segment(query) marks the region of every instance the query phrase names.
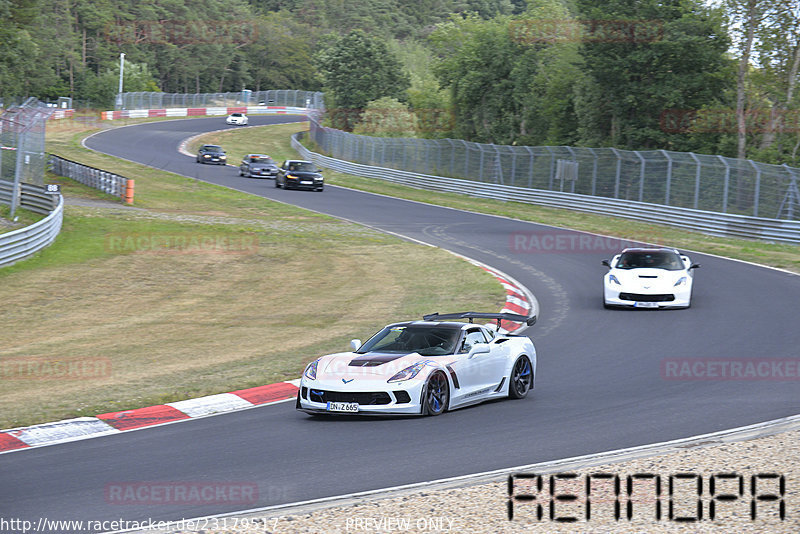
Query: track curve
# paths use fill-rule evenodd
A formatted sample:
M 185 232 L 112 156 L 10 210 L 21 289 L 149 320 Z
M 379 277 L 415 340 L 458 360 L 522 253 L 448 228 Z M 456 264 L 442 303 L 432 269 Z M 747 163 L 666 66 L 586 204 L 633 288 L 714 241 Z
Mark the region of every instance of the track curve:
M 519 234 L 579 236 L 584 234 L 503 218 L 458 211 L 330 186 L 322 193 L 276 190 L 271 182 L 240 178 L 235 168 L 199 165 L 176 150 L 182 138 L 222 128 L 222 118 L 210 118 L 150 123 L 105 131 L 86 140 L 89 148 L 189 176 L 340 217 L 436 245 L 473 258 L 508 273 L 535 292 L 541 308 L 540 322 L 529 331 L 539 351 L 538 387 L 524 401 L 488 403 L 437 418 L 316 420 L 294 411 L 293 404 L 279 404 L 91 440 L 0 455 L 0 516 L 25 518 L 167 520 L 208 515 L 431 480 L 670 440 L 788 416 L 800 412 L 799 381 L 670 381 L 660 376 L 663 358 L 798 358 L 800 342 L 795 309 L 800 299 L 800 277 L 753 265 L 692 253 L 692 260 L 704 265 L 697 274 L 693 307 L 682 311 L 638 312 L 603 310 L 601 304 L 602 260 L 612 252 L 593 250 L 530 254 L 514 251 L 512 236 Z M 258 501 L 249 505 L 161 506 L 109 504 L 103 496 L 106 485 L 123 482 L 193 481 L 256 482 L 259 486 Z M 291 117 L 251 117 L 251 125 L 290 121 Z

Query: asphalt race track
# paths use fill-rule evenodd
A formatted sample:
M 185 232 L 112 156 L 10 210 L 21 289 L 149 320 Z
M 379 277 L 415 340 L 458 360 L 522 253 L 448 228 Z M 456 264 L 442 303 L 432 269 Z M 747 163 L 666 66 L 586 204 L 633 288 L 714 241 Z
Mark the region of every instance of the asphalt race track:
M 110 436 L 0 455 L 0 517 L 98 520 L 123 518 L 132 520 L 188 518 L 431 480 L 675 439 L 800 414 L 800 385 L 797 380 L 669 380 L 662 376 L 663 360 L 687 358 L 754 359 L 797 359 L 800 343 L 796 309 L 800 300 L 800 277 L 773 270 L 699 254 L 689 254 L 702 268 L 697 271 L 692 309 L 671 311 L 603 310 L 601 300 L 602 261 L 614 252 L 597 247 L 563 246 L 557 251 L 536 252 L 514 249 L 519 235 L 562 240 L 562 244 L 581 234 L 539 225 L 420 204 L 329 186 L 322 193 L 276 189 L 271 180 L 240 178 L 235 167 L 205 166 L 176 151 L 180 141 L 196 133 L 226 128 L 222 117 L 158 122 L 110 130 L 87 140 L 90 148 L 192 177 L 337 216 L 440 246 L 489 264 L 511 275 L 534 292 L 541 307 L 539 323 L 527 331 L 536 343 L 539 359 L 536 389 L 524 400 L 489 403 L 432 418 L 381 419 L 365 418 L 316 419 L 295 411 L 292 402 Z M 250 505 L 117 505 L 107 502 L 103 491 L 109 484 L 166 481 L 258 483 L 258 500 Z M 251 125 L 290 121 L 291 116 L 251 117 Z

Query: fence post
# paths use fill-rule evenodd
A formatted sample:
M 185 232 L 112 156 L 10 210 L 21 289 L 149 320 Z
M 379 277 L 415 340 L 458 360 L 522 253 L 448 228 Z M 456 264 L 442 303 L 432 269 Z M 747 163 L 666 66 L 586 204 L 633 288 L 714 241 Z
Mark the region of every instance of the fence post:
M 662 149 L 660 152 L 666 157 L 668 162 L 667 173 L 665 188 L 665 205 L 670 205 L 670 195 L 672 172 L 672 160 L 666 151 Z
M 643 194 L 644 184 L 645 168 L 646 164 L 645 160 L 639 151 L 634 151 L 634 152 L 640 160 L 640 173 L 639 196 L 639 202 L 643 202 Z
M 574 149 L 568 146 L 563 147 L 565 148 L 569 151 L 573 161 L 577 166 L 578 162 L 574 151 Z M 575 191 L 575 185 L 577 181 L 577 173 L 575 178 L 576 179 L 571 181 L 571 185 L 570 192 L 574 193 Z M 563 185 L 562 183 L 562 187 L 563 189 Z
M 698 210 L 699 200 L 699 194 L 701 174 L 701 163 L 697 157 L 693 152 L 689 152 L 689 155 L 693 158 L 697 165 L 696 170 L 694 200 L 693 208 Z
M 747 160 L 756 171 L 756 177 L 754 195 L 754 209 L 753 216 L 758 218 L 759 202 L 760 192 L 761 170 L 753 160 Z
M 716 157 L 724 164 L 726 169 L 725 174 L 723 189 L 723 198 L 722 213 L 727 213 L 727 208 L 729 188 L 730 172 L 730 168 L 723 156 L 720 155 Z
M 610 148 L 617 157 L 617 162 L 615 182 L 614 193 L 614 198 L 619 198 L 619 194 L 621 173 L 621 163 L 622 159 L 617 149 L 615 148 Z
M 14 180 L 11 193 L 10 216 L 13 219 L 18 205 L 21 192 L 22 166 L 22 159 L 24 144 L 23 140 L 24 134 L 20 134 L 17 136 L 16 159 L 16 164 Z
M 514 185 L 516 182 L 516 158 L 517 156 L 516 151 L 517 153 L 516 147 L 515 147 L 511 149 L 512 160 L 511 165 L 511 185 Z

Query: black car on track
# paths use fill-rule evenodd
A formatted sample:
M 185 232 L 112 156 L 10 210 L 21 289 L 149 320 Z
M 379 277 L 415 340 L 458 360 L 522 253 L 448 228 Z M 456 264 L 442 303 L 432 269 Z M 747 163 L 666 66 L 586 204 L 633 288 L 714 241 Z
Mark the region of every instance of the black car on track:
M 262 154 L 247 154 L 243 159 L 239 168 L 239 172 L 240 176 L 256 178 L 275 178 L 278 173 L 278 166 L 270 156 Z
M 224 165 L 227 163 L 227 157 L 225 151 L 220 146 L 214 145 L 202 145 L 199 150 L 195 160 L 199 163 L 210 163 Z
M 324 180 L 320 171 L 313 162 L 301 160 L 285 160 L 279 169 L 275 182 L 275 188 L 296 189 L 306 189 L 318 191 L 322 191 L 324 186 Z

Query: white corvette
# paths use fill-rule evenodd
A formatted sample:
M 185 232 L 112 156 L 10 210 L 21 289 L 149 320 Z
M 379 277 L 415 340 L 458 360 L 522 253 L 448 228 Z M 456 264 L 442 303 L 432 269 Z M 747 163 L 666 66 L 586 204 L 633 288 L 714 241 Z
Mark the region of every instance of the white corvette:
M 237 112 L 238 113 L 233 113 L 229 115 L 226 119 L 226 124 L 231 125 L 248 125 L 248 118 L 245 114 Z
M 524 398 L 533 387 L 536 368 L 536 351 L 530 339 L 521 335 L 500 334 L 493 325 L 472 324 L 474 318 L 502 319 L 533 324 L 537 318 L 505 313 L 486 313 L 464 312 L 444 315 L 434 314 L 425 316 L 423 321 L 409 321 L 388 325 L 363 344 L 358 340 L 351 341 L 353 351 L 324 356 L 310 363 L 303 372 L 296 408 L 312 414 L 378 414 L 439 415 L 445 411 L 500 397 Z M 469 319 L 469 322 L 450 322 L 451 319 Z
M 691 303 L 693 280 L 693 270 L 701 266 L 690 262 L 689 258 L 674 249 L 664 248 L 627 248 L 610 260 L 603 260 L 603 264 L 610 268 L 604 279 L 604 307 L 667 308 L 689 308 Z

